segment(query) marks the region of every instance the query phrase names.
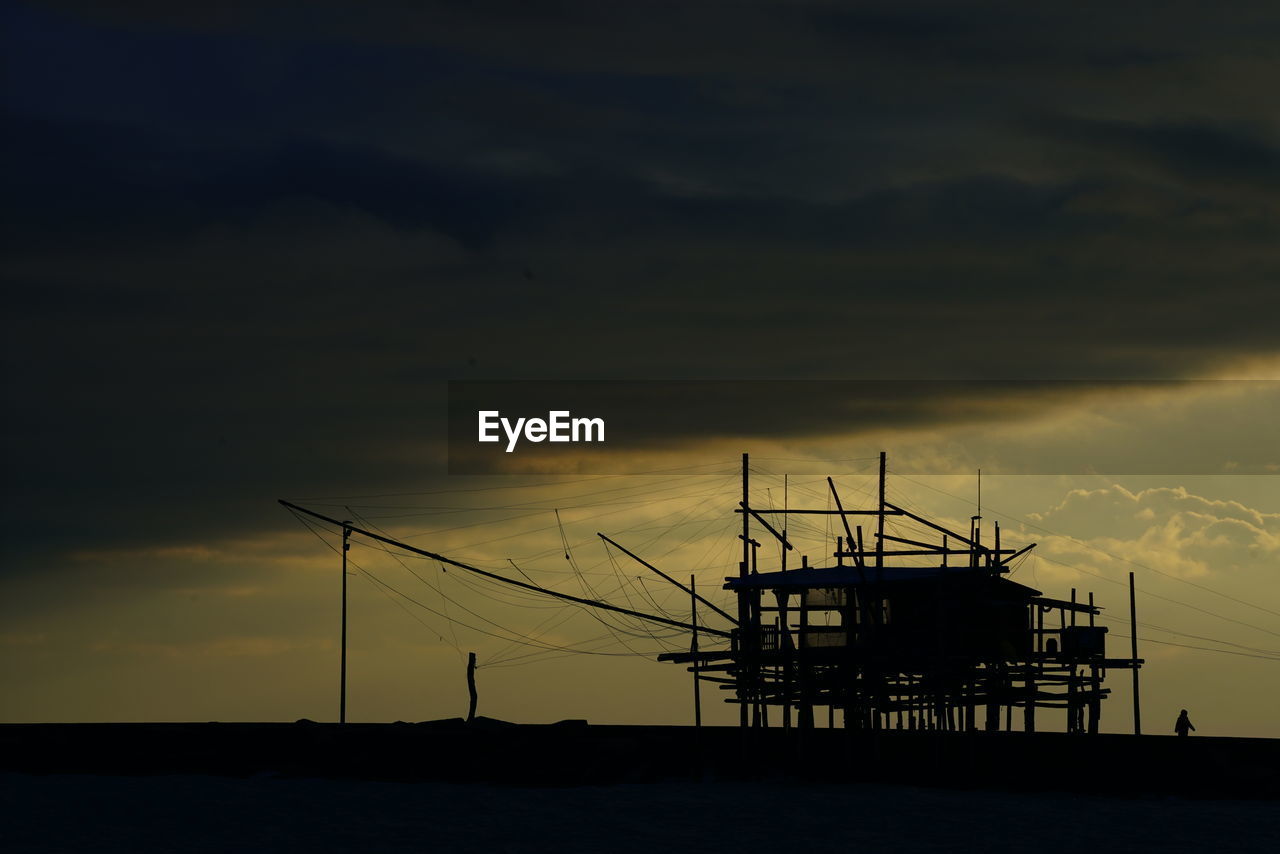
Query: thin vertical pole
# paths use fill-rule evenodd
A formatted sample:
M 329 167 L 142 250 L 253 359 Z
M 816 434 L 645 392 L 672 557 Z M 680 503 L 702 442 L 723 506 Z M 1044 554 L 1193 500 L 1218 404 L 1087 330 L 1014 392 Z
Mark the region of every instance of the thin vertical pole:
M 350 537 L 352 533 L 349 520 L 343 520 L 342 570 L 341 634 L 340 673 L 340 708 L 339 723 L 345 723 L 346 719 L 347 621 L 347 574 L 348 552 L 350 548 Z
M 788 612 L 789 600 L 789 592 L 777 591 L 776 596 L 778 607 L 778 635 L 777 646 L 783 662 L 783 696 L 782 725 L 784 729 L 790 729 L 792 724 L 792 695 L 794 679 L 794 661 L 796 649 L 791 640 L 789 625 L 790 616 Z M 803 609 L 803 598 L 799 606 Z
M 970 523 L 970 527 L 968 537 L 971 543 L 971 546 L 968 552 L 968 567 L 975 567 L 977 554 L 975 528 L 976 516 L 971 516 Z
M 885 488 L 886 466 L 886 453 L 882 451 L 879 456 L 879 493 L 878 532 L 876 553 L 877 585 L 880 584 L 883 564 L 885 513 Z
M 1044 623 L 1044 611 L 1042 606 L 1038 604 L 1032 604 L 1035 611 L 1036 636 L 1035 645 L 1037 654 L 1036 661 L 1028 663 L 1026 685 L 1027 696 L 1025 701 L 1024 714 L 1024 732 L 1035 732 L 1035 713 L 1039 679 L 1043 672 L 1043 657 L 1045 650 Z
M 739 654 L 745 659 L 737 677 L 739 684 L 744 690 L 739 693 L 740 727 L 748 727 L 748 700 L 753 690 L 752 624 L 749 606 L 750 593 L 744 589 L 738 592 L 739 604 Z M 740 577 L 746 577 L 748 573 L 750 553 L 749 515 L 749 455 L 744 452 L 742 456 L 743 552 L 740 567 Z
M 744 452 L 742 456 L 742 481 L 743 527 L 742 531 L 743 547 L 743 555 L 739 574 L 744 578 L 748 573 L 748 564 L 750 557 L 749 506 L 749 459 L 748 454 Z
M 697 656 L 698 652 L 698 627 L 697 622 L 696 579 L 692 573 L 690 579 L 691 607 L 691 623 L 693 627 L 691 650 L 694 656 L 693 663 L 693 679 L 694 697 L 695 727 L 701 727 L 702 723 L 701 716 L 700 691 L 699 661 Z
M 1090 686 L 1091 698 L 1089 708 L 1089 733 L 1094 735 L 1098 733 L 1101 705 L 1099 695 L 1100 688 L 1099 679 L 1099 669 L 1096 661 L 1090 663 Z M 1094 604 L 1094 595 L 1091 590 L 1088 594 L 1088 602 L 1090 609 L 1088 618 L 1090 627 L 1095 626 L 1095 616 L 1093 612 Z
M 1141 725 L 1139 679 L 1139 672 L 1137 640 L 1138 631 L 1136 619 L 1136 606 L 1134 573 L 1129 571 L 1129 597 L 1131 632 L 1131 652 L 1132 662 L 1134 735 L 1141 735 Z
M 975 546 L 980 543 L 981 507 L 981 468 L 977 469 L 977 490 L 976 513 L 974 517 L 975 531 L 974 539 Z M 979 549 L 974 548 L 972 552 L 971 566 L 977 566 L 981 557 Z M 990 563 L 990 557 L 988 554 L 987 560 L 988 566 Z
M 797 657 L 799 664 L 799 692 L 800 700 L 799 725 L 802 730 L 814 728 L 812 691 L 808 649 L 810 638 L 808 616 L 809 610 L 806 591 L 802 590 L 798 595 L 800 611 L 800 625 L 797 646 Z
M 783 543 L 781 551 L 781 569 L 784 573 L 787 569 L 787 544 L 788 500 L 788 475 L 784 473 L 784 502 L 783 513 L 782 536 Z

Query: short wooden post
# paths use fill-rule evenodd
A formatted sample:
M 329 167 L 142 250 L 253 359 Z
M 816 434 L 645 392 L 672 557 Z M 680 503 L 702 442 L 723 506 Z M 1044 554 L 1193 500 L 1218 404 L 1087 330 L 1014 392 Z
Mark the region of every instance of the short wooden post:
M 469 709 L 467 719 L 468 724 L 474 722 L 478 698 L 475 679 L 476 661 L 476 654 L 472 652 L 468 654 L 467 677 L 469 692 Z

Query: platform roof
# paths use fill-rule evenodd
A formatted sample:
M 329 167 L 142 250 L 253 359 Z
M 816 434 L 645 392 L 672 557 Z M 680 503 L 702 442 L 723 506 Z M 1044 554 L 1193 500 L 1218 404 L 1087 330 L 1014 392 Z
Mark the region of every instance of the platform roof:
M 1041 596 L 1040 591 L 999 576 L 986 567 L 885 567 L 878 569 L 871 567 L 860 568 L 851 565 L 828 567 L 810 567 L 784 571 L 751 574 L 744 577 L 727 577 L 724 589 L 734 590 L 751 589 L 798 589 L 863 586 L 879 583 L 897 586 L 904 584 L 935 582 L 943 579 L 958 580 L 986 580 L 999 585 L 1003 592 L 1027 598 Z

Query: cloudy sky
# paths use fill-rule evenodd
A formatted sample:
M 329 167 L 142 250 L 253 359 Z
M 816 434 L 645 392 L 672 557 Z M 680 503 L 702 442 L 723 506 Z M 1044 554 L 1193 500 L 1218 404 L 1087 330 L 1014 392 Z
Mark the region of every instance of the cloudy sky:
M 416 543 L 497 569 L 519 567 L 545 584 L 569 584 L 561 536 L 622 585 L 593 532 L 630 530 L 711 589 L 723 574 L 717 537 L 733 526 L 733 464 L 744 449 L 759 459 L 763 500 L 774 500 L 781 475 L 865 477 L 860 461 L 887 449 L 898 497 L 964 525 L 976 467 L 1009 535 L 1041 542 L 1033 571 L 1051 596 L 1087 582 L 1119 614 L 1129 570 L 1150 595 L 1153 716 L 1187 705 L 1220 734 L 1277 735 L 1280 633 L 1280 456 L 1273 434 L 1280 411 L 1280 123 L 1274 93 L 1280 18 L 1270 4 L 1142 5 L 1050 13 L 1017 3 L 835 2 L 220 4 L 3 3 L 4 38 L 5 542 L 0 610 L 5 720 L 333 718 L 337 570 L 333 551 L 273 502 L 281 496 L 366 514 Z M 648 439 L 608 448 L 606 469 L 664 473 L 620 479 L 447 475 L 447 381 L 578 380 L 928 381 L 931 393 L 894 406 L 810 408 L 797 399 L 754 400 L 732 418 L 664 418 Z M 461 712 L 460 649 L 497 663 L 506 643 L 473 627 L 528 633 L 556 612 L 493 600 L 488 589 L 441 590 L 443 573 L 415 577 L 387 555 L 368 554 L 369 569 L 432 612 L 362 575 L 353 586 L 353 717 L 421 719 Z M 684 721 L 684 678 L 638 656 L 578 655 L 489 671 L 490 714 L 528 720 Z M 570 613 L 556 644 L 581 643 L 612 629 Z M 1109 723 L 1124 728 L 1120 677 Z

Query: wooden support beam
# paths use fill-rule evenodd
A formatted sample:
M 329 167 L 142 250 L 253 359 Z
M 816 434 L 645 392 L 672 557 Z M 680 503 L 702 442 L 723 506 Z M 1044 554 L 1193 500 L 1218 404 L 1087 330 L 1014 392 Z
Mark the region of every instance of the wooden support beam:
M 933 544 L 894 536 L 885 534 L 884 537 L 885 540 L 898 543 L 918 546 L 922 548 L 937 550 L 942 550 L 946 548 L 945 543 L 940 546 Z
M 689 587 L 685 586 L 612 539 L 598 531 L 597 536 L 607 543 L 612 545 L 637 562 L 649 569 L 681 590 L 692 595 L 696 600 L 702 603 L 715 612 L 732 623 L 737 624 L 737 620 L 717 606 L 696 593 Z
M 854 537 L 848 519 L 848 515 L 844 510 L 842 502 L 835 487 L 832 477 L 828 476 L 827 480 L 829 487 L 846 534 L 846 540 L 852 550 L 854 543 Z M 864 565 L 864 560 L 859 556 L 853 555 L 855 563 L 859 570 L 859 575 L 865 583 L 865 578 L 862 574 L 862 568 Z M 839 556 L 839 550 L 836 555 Z
M 903 515 L 942 533 L 955 538 L 963 542 L 972 547 L 985 550 L 985 548 L 976 543 L 971 539 L 955 533 L 924 518 L 903 509 L 886 501 L 885 506 L 896 512 L 899 515 Z M 890 512 L 885 515 L 895 515 Z
M 721 650 L 715 651 L 704 650 L 700 649 L 697 653 L 689 652 L 667 652 L 659 654 L 656 660 L 662 662 L 687 663 L 695 660 L 700 662 L 700 666 L 703 671 L 715 669 L 725 669 L 738 666 L 734 663 L 720 668 L 709 666 L 706 662 L 719 661 L 728 661 L 736 659 L 736 654 L 730 651 Z
M 794 548 L 787 540 L 784 534 L 778 532 L 759 512 L 752 508 L 746 507 L 746 511 L 759 522 L 773 535 L 780 541 L 786 550 L 794 550 Z
M 1035 605 L 1039 605 L 1046 610 L 1056 608 L 1065 611 L 1072 611 L 1084 613 L 1088 613 L 1091 611 L 1096 614 L 1100 613 L 1101 607 L 1080 603 L 1079 604 L 1064 600 L 1059 600 L 1041 596 L 1030 600 L 1031 604 Z
M 1037 543 L 1032 543 L 1014 552 L 1008 558 L 997 562 L 1003 565 L 1006 565 L 1037 546 Z
M 881 554 L 886 557 L 890 556 L 927 555 L 959 554 L 970 555 L 974 553 L 974 549 L 948 549 L 944 551 L 940 548 L 929 548 L 931 549 L 908 550 L 889 550 L 865 552 L 861 551 L 850 551 L 846 550 L 834 552 L 833 557 L 843 557 L 874 556 Z
M 786 511 L 789 515 L 840 515 L 841 511 L 835 510 L 801 509 L 791 508 Z M 859 515 L 866 516 L 876 516 L 881 515 L 875 510 L 853 510 L 847 509 L 843 511 L 846 515 L 855 516 Z M 893 509 L 885 511 L 885 516 L 908 515 L 905 511 Z M 771 509 L 758 512 L 766 513 L 779 514 L 784 511 Z M 743 513 L 742 508 L 735 508 L 734 513 Z M 751 514 L 755 515 L 758 511 L 752 510 Z

